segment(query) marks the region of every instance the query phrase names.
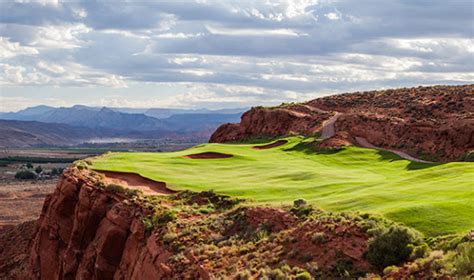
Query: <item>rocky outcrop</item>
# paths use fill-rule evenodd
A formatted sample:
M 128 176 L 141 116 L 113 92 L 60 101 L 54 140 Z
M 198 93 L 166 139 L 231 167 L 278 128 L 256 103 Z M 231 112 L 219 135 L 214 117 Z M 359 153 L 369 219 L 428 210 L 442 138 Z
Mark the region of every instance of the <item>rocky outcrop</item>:
M 461 160 L 464 155 L 474 149 L 474 85 L 442 86 L 407 88 L 335 95 L 316 99 L 305 103 L 287 105 L 271 108 L 254 108 L 243 115 L 240 124 L 227 124 L 220 127 L 210 138 L 210 142 L 226 142 L 247 140 L 255 138 L 288 136 L 292 134 L 311 135 L 317 132 L 322 132 L 322 126 L 324 122 L 336 119 L 335 114 L 339 113 L 334 124 L 336 135 L 331 140 L 326 140 L 323 144 L 329 146 L 341 146 L 354 143 L 354 137 L 361 137 L 366 139 L 375 146 L 387 149 L 395 149 L 433 161 L 444 161 Z
M 336 124 L 336 129 L 342 131 L 346 131 L 354 137 L 362 137 L 368 140 L 372 144 L 376 146 L 404 151 L 410 154 L 428 158 L 428 160 L 438 161 L 439 160 L 456 160 L 460 158 L 469 151 L 474 149 L 474 119 L 462 119 L 450 122 L 435 122 L 427 120 L 416 120 L 412 122 L 408 120 L 360 114 L 345 114 L 340 118 Z
M 255 107 L 242 115 L 240 124 L 225 124 L 218 128 L 210 138 L 210 142 L 227 142 L 244 140 L 256 137 L 263 138 L 295 134 L 308 134 L 313 133 L 321 129 L 322 121 L 334 115 L 329 112 L 324 112 L 312 107 L 304 105 L 289 105 L 284 107 L 272 108 Z
M 332 219 L 318 211 L 321 215 L 309 220 L 303 217 L 314 210 L 308 206 L 296 214 L 286 209 L 263 207 L 236 207 L 237 200 L 210 192 L 194 193 L 185 191 L 168 197 L 129 196 L 126 192 L 111 192 L 103 185 L 101 175 L 92 171 L 73 168 L 66 171 L 59 182 L 56 191 L 47 198 L 35 231 L 26 237 L 21 252 L 17 251 L 10 245 L 9 255 L 19 262 L 0 263 L 0 275 L 9 275 L 11 279 L 193 279 L 234 278 L 241 271 L 258 278 L 270 275 L 274 266 L 285 267 L 289 265 L 299 267 L 286 272 L 297 273 L 315 261 L 324 260 L 317 273 L 331 277 L 340 274 L 332 268 L 342 261 L 351 262 L 350 273 L 364 273 L 372 269 L 363 257 L 369 237 L 357 224 L 357 220 L 346 221 L 344 225 L 339 225 Z M 312 243 L 313 234 L 324 235 L 325 242 L 316 244 Z M 18 234 L 9 234 L 5 241 L 18 240 Z M 211 202 L 213 210 L 202 211 Z M 300 248 L 312 248 L 305 251 Z
M 155 245 L 154 236 L 146 236 L 144 227 L 141 220 L 143 209 L 129 201 L 126 196 L 107 192 L 103 188 L 97 187 L 93 177 L 89 178 L 77 171 L 69 170 L 62 177 L 54 194 L 47 198 L 40 218 L 38 222 L 38 228 L 33 243 L 30 261 L 30 267 L 27 278 L 34 279 L 154 279 L 167 271 L 161 271 L 156 263 L 158 256 L 167 255 L 166 250 L 161 249 Z

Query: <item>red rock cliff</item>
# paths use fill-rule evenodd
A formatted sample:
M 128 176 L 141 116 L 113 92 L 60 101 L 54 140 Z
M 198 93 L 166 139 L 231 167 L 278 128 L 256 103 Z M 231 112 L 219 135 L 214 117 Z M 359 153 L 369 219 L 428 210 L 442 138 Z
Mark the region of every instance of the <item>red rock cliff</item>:
M 444 86 L 405 88 L 389 90 L 335 95 L 316 99 L 305 103 L 288 105 L 271 108 L 260 107 L 251 109 L 243 115 L 239 124 L 225 124 L 218 128 L 211 137 L 209 142 L 230 142 L 262 137 L 277 137 L 295 134 L 309 135 L 321 130 L 322 123 L 339 111 L 340 116 L 335 123 L 335 132 L 343 132 L 348 134 L 347 138 L 361 137 L 365 138 L 371 143 L 382 148 L 395 149 L 419 156 L 426 156 L 431 160 L 440 161 L 459 160 L 470 151 L 474 150 L 474 85 L 465 85 L 461 86 Z
M 159 269 L 160 258 L 168 254 L 165 249 L 160 249 L 156 244 L 154 235 L 149 236 L 145 235 L 145 230 L 140 218 L 142 209 L 128 200 L 124 195 L 108 193 L 102 188 L 96 187 L 93 179 L 69 170 L 64 175 L 60 181 L 56 190 L 45 202 L 34 240 L 30 261 L 30 267 L 27 279 L 157 279 L 166 274 L 167 270 Z

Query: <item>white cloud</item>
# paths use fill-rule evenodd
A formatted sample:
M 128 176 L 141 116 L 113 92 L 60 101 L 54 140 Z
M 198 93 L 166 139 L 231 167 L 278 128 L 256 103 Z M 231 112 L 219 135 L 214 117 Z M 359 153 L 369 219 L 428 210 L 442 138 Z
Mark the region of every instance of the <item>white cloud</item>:
M 222 27 L 212 26 L 206 26 L 208 31 L 212 34 L 218 35 L 235 36 L 293 36 L 308 35 L 306 34 L 300 34 L 294 30 L 288 29 L 256 29 L 246 28 L 234 29 Z
M 32 47 L 25 46 L 21 46 L 18 42 L 10 42 L 10 40 L 9 39 L 4 37 L 0 37 L 0 58 L 9 58 L 21 55 L 34 55 L 39 53 L 38 50 Z
M 64 25 L 53 25 L 38 27 L 36 28 L 35 35 L 28 44 L 34 46 L 38 48 L 49 49 L 65 49 L 78 48 L 84 45 L 86 43 L 77 37 L 92 30 L 83 24 L 66 24 Z
M 325 14 L 326 17 L 331 20 L 336 20 L 340 19 L 340 15 L 336 13 L 332 12 Z

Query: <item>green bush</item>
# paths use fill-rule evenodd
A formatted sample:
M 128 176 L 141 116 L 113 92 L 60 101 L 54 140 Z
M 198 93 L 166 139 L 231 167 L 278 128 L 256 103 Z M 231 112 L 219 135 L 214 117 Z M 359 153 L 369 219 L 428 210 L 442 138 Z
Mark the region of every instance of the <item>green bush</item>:
M 29 170 L 20 170 L 22 171 L 18 171 L 15 175 L 15 178 L 21 180 L 36 179 L 37 176 L 36 173 L 33 172 Z
M 53 168 L 51 171 L 51 175 L 56 176 L 58 176 L 62 174 L 64 170 L 64 168 Z
M 105 189 L 108 191 L 114 193 L 125 193 L 127 189 L 122 186 L 117 184 L 110 184 L 105 187 Z
M 149 232 L 153 230 L 154 228 L 154 226 L 153 219 L 148 217 L 144 217 L 142 220 L 142 222 L 145 228 L 145 231 Z
M 296 199 L 293 203 L 293 207 L 297 208 L 300 207 L 307 205 L 307 204 L 306 200 L 299 198 L 301 199 Z
M 454 265 L 456 270 L 456 274 L 460 276 L 473 276 L 474 272 L 474 244 L 471 240 L 471 242 L 460 243 L 456 249 L 456 254 L 454 258 Z
M 170 210 L 166 210 L 156 217 L 156 222 L 159 224 L 165 224 L 172 221 L 176 219 L 176 214 L 174 211 Z
M 42 173 L 43 169 L 39 164 L 35 169 L 35 172 L 38 174 Z
M 413 244 L 417 244 L 421 239 L 420 234 L 404 226 L 397 225 L 393 225 L 388 229 L 384 229 L 371 240 L 369 241 L 368 250 L 366 253 L 366 259 L 373 265 L 381 269 L 391 265 L 397 265 L 408 260 L 413 250 Z

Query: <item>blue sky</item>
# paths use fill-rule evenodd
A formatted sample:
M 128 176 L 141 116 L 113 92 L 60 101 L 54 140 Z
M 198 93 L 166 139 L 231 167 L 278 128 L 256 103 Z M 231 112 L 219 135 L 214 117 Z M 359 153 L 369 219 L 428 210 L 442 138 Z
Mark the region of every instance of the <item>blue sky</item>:
M 474 77 L 473 2 L 460 0 L 382 0 L 332 1 L 328 0 L 244 1 L 79 1 L 60 2 L 52 0 L 31 1 L 27 0 L 9 1 L 3 0 L 0 5 L 0 111 L 9 111 L 40 104 L 59 106 L 82 104 L 98 106 L 133 107 L 222 108 L 277 104 L 290 101 L 301 101 L 333 93 L 385 88 L 435 84 L 457 84 L 472 83 Z

